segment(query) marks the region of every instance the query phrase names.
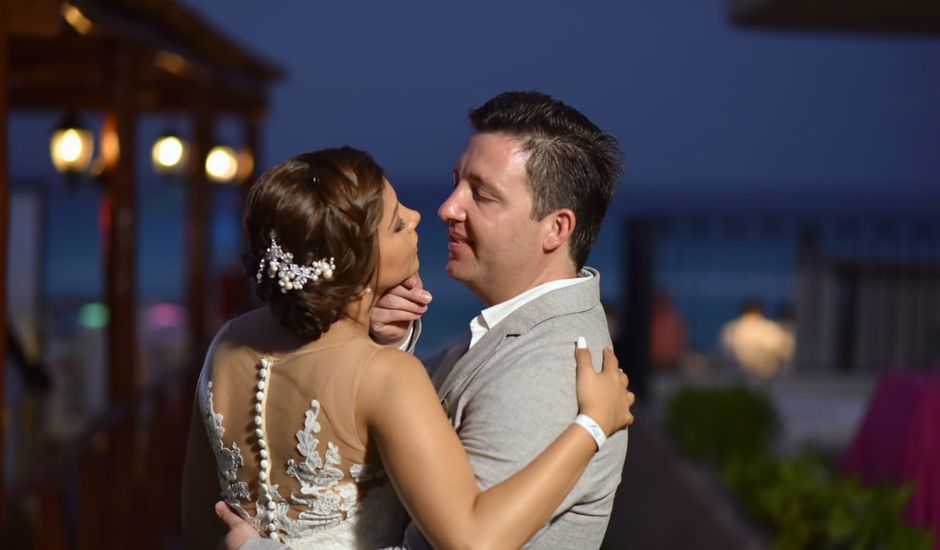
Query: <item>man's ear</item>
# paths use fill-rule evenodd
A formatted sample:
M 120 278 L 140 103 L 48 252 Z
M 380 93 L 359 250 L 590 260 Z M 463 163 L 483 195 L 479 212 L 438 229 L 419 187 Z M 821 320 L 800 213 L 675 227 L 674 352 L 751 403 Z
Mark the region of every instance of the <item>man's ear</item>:
M 545 230 L 545 235 L 543 239 L 543 248 L 546 252 L 550 252 L 554 251 L 566 243 L 571 237 L 576 225 L 576 218 L 574 213 L 571 209 L 564 208 L 555 211 L 549 214 L 543 219 Z

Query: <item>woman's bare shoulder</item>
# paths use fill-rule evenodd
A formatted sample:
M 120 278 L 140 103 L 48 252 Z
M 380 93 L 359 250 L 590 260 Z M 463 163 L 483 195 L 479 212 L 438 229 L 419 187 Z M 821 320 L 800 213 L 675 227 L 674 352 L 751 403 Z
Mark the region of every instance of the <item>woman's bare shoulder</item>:
M 385 388 L 406 388 L 419 381 L 429 381 L 428 375 L 421 361 L 409 353 L 404 352 L 397 349 L 378 346 L 378 348 L 369 360 L 367 378 L 371 380 L 372 384 Z
M 391 418 L 401 419 L 401 412 L 405 410 L 419 415 L 426 415 L 428 410 L 438 402 L 435 390 L 421 362 L 411 354 L 394 349 L 384 347 L 377 350 L 370 358 L 359 386 L 358 395 L 361 417 L 366 425 L 375 427 L 381 425 L 388 427 Z

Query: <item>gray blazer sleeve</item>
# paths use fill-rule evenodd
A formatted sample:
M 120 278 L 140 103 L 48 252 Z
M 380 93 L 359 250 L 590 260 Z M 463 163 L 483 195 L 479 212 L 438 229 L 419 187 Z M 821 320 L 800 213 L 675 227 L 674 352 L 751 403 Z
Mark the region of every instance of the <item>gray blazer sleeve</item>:
M 246 542 L 238 548 L 240 550 L 289 550 L 290 547 L 282 543 L 269 539 L 253 539 Z

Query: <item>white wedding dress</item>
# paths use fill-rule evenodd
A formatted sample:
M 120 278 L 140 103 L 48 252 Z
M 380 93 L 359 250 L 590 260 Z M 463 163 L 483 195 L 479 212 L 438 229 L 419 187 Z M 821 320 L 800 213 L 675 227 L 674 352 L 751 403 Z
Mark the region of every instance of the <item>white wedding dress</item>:
M 407 517 L 377 458 L 367 464 L 366 450 L 355 434 L 354 405 L 359 380 L 377 346 L 368 340 L 355 340 L 324 348 L 281 346 L 287 353 L 261 354 L 251 341 L 262 335 L 245 320 L 246 315 L 223 327 L 211 348 L 198 383 L 198 404 L 214 455 L 222 498 L 263 535 L 282 542 L 295 549 L 376 549 L 399 545 Z

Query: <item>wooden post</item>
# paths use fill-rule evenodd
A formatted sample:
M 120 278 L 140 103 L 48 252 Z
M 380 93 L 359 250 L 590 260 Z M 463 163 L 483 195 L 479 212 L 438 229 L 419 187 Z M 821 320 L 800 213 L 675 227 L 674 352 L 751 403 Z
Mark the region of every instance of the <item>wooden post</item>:
M 97 436 L 90 446 L 79 458 L 79 464 L 80 480 L 78 484 L 78 492 L 83 503 L 87 502 L 96 503 L 106 502 L 108 493 L 107 459 L 104 436 Z M 106 523 L 106 519 L 112 511 L 106 506 L 95 506 L 81 505 L 76 515 L 78 527 L 75 539 L 76 543 L 71 547 L 80 550 L 97 550 L 104 547 L 109 535 Z
M 197 363 L 207 343 L 206 328 L 206 317 L 208 294 L 208 279 L 210 247 L 209 236 L 209 224 L 211 217 L 210 189 L 205 170 L 205 160 L 211 147 L 212 133 L 212 116 L 208 108 L 208 93 L 204 90 L 198 100 L 194 123 L 194 140 L 186 218 L 187 260 L 187 303 L 189 314 L 190 349 Z
M 252 305 L 252 286 L 242 267 L 226 266 L 218 286 L 220 293 L 217 310 L 223 320 L 232 318 L 248 311 Z M 258 170 L 260 153 L 258 148 L 260 125 L 260 117 L 256 118 L 250 115 L 246 115 L 242 122 L 242 130 L 243 150 L 250 159 L 250 169 L 242 171 L 242 166 L 239 167 L 239 178 L 237 188 L 225 191 L 234 193 L 238 203 L 234 214 L 241 218 L 248 190 L 253 183 Z
M 244 146 L 251 156 L 252 162 L 252 168 L 239 187 L 238 218 L 241 221 L 248 192 L 262 169 L 262 159 L 260 147 L 261 121 L 264 115 L 260 113 L 245 117 L 243 125 L 243 140 Z M 238 314 L 243 313 L 251 308 L 254 294 L 254 287 L 247 274 L 237 279 L 237 286 L 240 290 L 242 307 Z
M 9 77 L 8 72 L 9 55 L 7 44 L 9 15 L 7 11 L 8 4 L 7 0 L 0 0 L 0 257 L 3 267 L 0 271 L 0 414 L 6 417 L 5 386 L 6 358 L 7 353 L 6 342 L 6 303 L 7 283 L 6 278 L 9 205 L 9 178 L 7 128 L 8 105 L 7 98 Z M 5 423 L 0 420 L 0 529 L 7 530 L 7 507 L 6 490 L 3 472 L 5 471 L 4 460 L 6 453 Z
M 100 504 L 109 508 L 111 521 L 107 542 L 114 549 L 133 547 L 128 527 L 135 524 L 136 520 L 132 512 L 134 482 L 136 409 L 133 401 L 137 384 L 135 271 L 136 261 L 136 184 L 135 180 L 136 116 L 133 91 L 135 66 L 132 52 L 126 50 L 118 52 L 116 59 L 116 82 L 112 107 L 107 116 L 113 116 L 120 146 L 120 153 L 110 183 L 110 220 L 107 256 L 107 300 L 110 316 L 108 327 L 108 347 L 109 393 L 112 406 L 124 405 L 126 414 L 113 433 L 109 448 L 111 483 L 111 496 L 109 502 Z
M 253 182 L 258 172 L 261 161 L 259 146 L 260 134 L 260 124 L 259 119 L 253 116 L 246 118 L 242 127 L 244 148 L 248 151 L 251 156 L 252 162 L 252 167 L 251 171 L 245 174 L 242 184 L 242 189 L 246 191 Z M 242 196 L 246 195 L 243 191 Z
M 623 314 L 624 319 L 620 324 L 619 334 L 615 343 L 615 350 L 630 379 L 630 387 L 639 400 L 649 399 L 648 389 L 650 370 L 650 345 L 654 267 L 654 230 L 652 220 L 641 218 L 628 220 L 625 225 L 627 236 L 625 255 L 626 262 L 625 269 L 627 275 L 624 295 L 625 303 Z

